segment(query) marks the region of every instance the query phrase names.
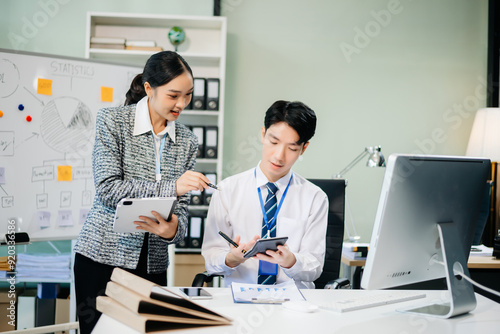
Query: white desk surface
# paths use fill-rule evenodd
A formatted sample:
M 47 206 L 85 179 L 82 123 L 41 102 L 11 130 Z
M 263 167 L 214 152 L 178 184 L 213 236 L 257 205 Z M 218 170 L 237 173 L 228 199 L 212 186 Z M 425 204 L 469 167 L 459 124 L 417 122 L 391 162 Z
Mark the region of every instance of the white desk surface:
M 396 333 L 400 334 L 421 333 L 455 334 L 494 333 L 500 333 L 500 304 L 480 295 L 476 294 L 477 308 L 468 314 L 449 319 L 443 319 L 398 312 L 397 309 L 434 302 L 441 302 L 444 291 L 425 291 L 427 298 L 343 313 L 341 314 L 321 309 L 312 313 L 304 313 L 285 309 L 280 305 L 250 304 L 233 304 L 230 288 L 207 288 L 214 296 L 212 300 L 198 301 L 202 305 L 233 319 L 233 324 L 229 326 L 204 327 L 173 332 L 192 333 L 242 334 L 263 333 L 282 334 L 341 333 L 385 333 Z M 301 290 L 307 300 L 313 303 L 320 303 L 353 296 L 375 293 L 377 291 L 342 290 Z M 113 333 L 132 334 L 139 333 L 103 314 L 95 327 L 93 334 L 108 334 Z

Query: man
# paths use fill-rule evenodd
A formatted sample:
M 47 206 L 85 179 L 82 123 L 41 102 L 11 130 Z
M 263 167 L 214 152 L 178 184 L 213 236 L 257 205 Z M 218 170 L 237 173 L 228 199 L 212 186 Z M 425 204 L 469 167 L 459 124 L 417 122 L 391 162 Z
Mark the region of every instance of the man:
M 213 194 L 207 216 L 202 250 L 208 274 L 224 274 L 227 286 L 232 282 L 268 284 L 279 283 L 292 279 L 299 288 L 314 288 L 313 281 L 319 277 L 322 271 L 325 251 L 325 237 L 327 225 L 328 199 L 322 190 L 291 170 L 294 163 L 306 150 L 315 131 L 316 119 L 315 112 L 301 102 L 277 101 L 267 110 L 264 125 L 261 130 L 262 158 L 257 167 L 225 179 L 219 185 L 221 190 Z M 288 236 L 288 241 L 276 251 L 269 251 L 249 259 L 243 258 L 243 250 L 248 251 L 259 238 L 273 237 Z M 221 230 L 240 246 L 234 247 L 218 234 Z

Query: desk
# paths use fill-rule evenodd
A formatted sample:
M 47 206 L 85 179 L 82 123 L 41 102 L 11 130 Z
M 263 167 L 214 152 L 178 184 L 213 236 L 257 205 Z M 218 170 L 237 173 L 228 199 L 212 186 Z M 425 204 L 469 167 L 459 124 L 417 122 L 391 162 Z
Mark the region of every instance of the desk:
M 396 312 L 396 309 L 433 302 L 439 301 L 443 291 L 426 291 L 427 298 L 350 312 L 341 314 L 321 309 L 313 313 L 304 313 L 283 309 L 281 305 L 247 304 L 234 304 L 230 288 L 208 288 L 214 296 L 213 300 L 201 301 L 199 303 L 234 320 L 232 326 L 222 326 L 206 327 L 180 331 L 184 333 L 228 334 L 243 333 L 249 334 L 256 333 L 285 333 L 289 334 L 302 333 L 400 333 L 425 333 L 456 334 L 493 333 L 500 327 L 500 305 L 476 293 L 477 303 L 476 309 L 468 314 L 449 319 L 442 319 Z M 301 290 L 306 299 L 313 303 L 320 303 L 342 298 L 373 293 L 377 291 L 340 289 L 336 290 L 314 290 Z M 130 334 L 139 333 L 104 314 L 99 320 L 92 334 L 107 334 L 111 333 Z
M 341 262 L 344 273 L 344 277 L 348 278 L 351 282 L 352 287 L 358 289 L 360 288 L 361 274 L 361 269 L 365 264 L 365 260 L 355 260 L 343 255 L 342 254 Z M 474 280 L 474 273 L 484 272 L 481 269 L 494 270 L 492 273 L 500 270 L 500 260 L 492 256 L 470 256 L 468 260 L 468 267 L 472 277 Z M 352 273 L 352 268 L 355 267 L 354 273 Z

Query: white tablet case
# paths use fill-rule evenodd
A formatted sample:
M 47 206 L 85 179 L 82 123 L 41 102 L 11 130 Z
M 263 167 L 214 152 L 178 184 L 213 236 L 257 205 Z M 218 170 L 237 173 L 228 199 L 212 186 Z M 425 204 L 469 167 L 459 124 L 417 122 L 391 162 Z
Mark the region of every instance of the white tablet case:
M 151 211 L 157 211 L 163 218 L 167 219 L 175 207 L 176 197 L 164 197 L 162 198 L 123 198 L 118 204 L 116 210 L 113 228 L 115 232 L 123 233 L 146 232 L 143 230 L 136 230 L 137 225 L 132 222 L 136 221 L 140 221 L 139 216 L 146 216 L 156 221 L 156 218 L 152 215 Z

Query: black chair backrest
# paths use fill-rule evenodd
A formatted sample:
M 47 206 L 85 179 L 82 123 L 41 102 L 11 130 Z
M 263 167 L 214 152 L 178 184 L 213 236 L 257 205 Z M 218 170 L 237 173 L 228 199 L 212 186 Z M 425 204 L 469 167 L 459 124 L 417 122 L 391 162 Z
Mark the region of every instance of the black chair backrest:
M 345 189 L 346 185 L 344 179 L 309 179 L 310 182 L 316 185 L 324 191 L 328 198 L 329 202 L 328 223 L 326 235 L 326 247 L 324 267 L 321 276 L 314 282 L 316 289 L 323 289 L 326 283 L 339 277 L 342 249 L 344 234 L 345 195 Z

